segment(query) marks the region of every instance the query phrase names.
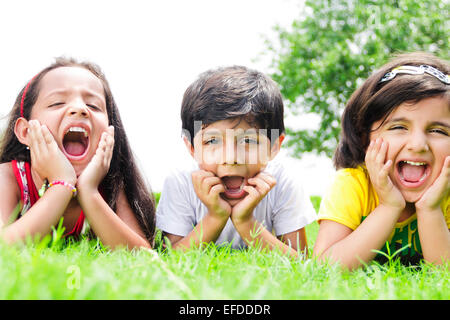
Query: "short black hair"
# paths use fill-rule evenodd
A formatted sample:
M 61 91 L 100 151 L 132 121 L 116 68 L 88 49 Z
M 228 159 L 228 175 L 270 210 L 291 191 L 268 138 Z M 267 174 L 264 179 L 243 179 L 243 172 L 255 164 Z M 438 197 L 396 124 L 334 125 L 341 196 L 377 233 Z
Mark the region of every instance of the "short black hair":
M 282 96 L 276 83 L 268 76 L 258 71 L 242 66 L 231 66 L 208 70 L 201 74 L 185 91 L 182 102 L 181 113 L 183 135 L 189 135 L 191 145 L 197 130 L 193 123 L 200 121 L 203 128 L 217 121 L 235 118 L 242 118 L 259 129 L 267 129 L 267 133 L 276 128 L 279 136 L 285 132 L 284 121 L 284 109 Z

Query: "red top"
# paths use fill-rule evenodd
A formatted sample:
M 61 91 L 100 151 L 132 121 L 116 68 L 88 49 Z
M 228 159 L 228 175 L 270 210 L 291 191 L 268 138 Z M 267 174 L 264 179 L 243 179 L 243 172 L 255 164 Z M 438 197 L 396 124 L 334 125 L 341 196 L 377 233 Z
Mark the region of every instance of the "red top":
M 14 174 L 21 191 L 21 200 L 24 208 L 29 207 L 25 210 L 27 210 L 39 200 L 39 195 L 35 185 L 33 181 L 30 168 L 30 164 L 27 162 L 19 162 L 15 160 L 11 161 Z M 82 211 L 81 212 L 79 218 L 78 218 L 74 227 L 70 232 L 64 234 L 63 236 L 79 236 L 83 228 L 85 217 Z

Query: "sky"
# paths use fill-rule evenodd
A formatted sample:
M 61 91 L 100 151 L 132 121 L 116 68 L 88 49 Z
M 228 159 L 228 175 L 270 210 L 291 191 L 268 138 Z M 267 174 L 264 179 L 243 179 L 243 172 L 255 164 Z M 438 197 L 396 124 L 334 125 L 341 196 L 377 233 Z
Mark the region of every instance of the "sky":
M 269 57 L 263 56 L 265 36 L 272 40 L 276 35 L 272 28 L 277 24 L 287 28 L 300 13 L 302 1 L 286 0 L 209 0 L 121 1 L 87 0 L 69 1 L 44 0 L 36 1 L 0 1 L 0 39 L 1 43 L 0 60 L 0 116 L 3 120 L 11 109 L 18 93 L 35 74 L 53 62 L 55 57 L 66 56 L 97 63 L 105 73 L 117 104 L 132 148 L 141 169 L 154 191 L 161 191 L 165 177 L 175 168 L 189 168 L 193 161 L 185 148 L 181 136 L 180 110 L 182 97 L 186 88 L 204 71 L 221 66 L 242 65 L 267 73 L 271 70 Z M 295 176 L 303 182 L 309 194 L 322 195 L 333 171 L 330 159 L 306 154 L 301 160 L 291 158 L 284 148 L 277 157 L 283 158 Z M 287 115 L 285 122 L 298 128 L 309 123 Z

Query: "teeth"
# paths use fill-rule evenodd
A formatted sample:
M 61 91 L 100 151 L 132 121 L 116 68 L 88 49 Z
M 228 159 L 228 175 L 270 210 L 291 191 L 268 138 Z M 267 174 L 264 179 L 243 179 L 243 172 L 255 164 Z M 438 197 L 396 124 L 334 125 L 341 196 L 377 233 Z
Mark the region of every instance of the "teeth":
M 88 137 L 88 133 L 87 132 L 84 128 L 80 127 L 70 127 L 68 131 L 71 132 L 80 132 L 84 133 L 84 136 L 87 137 Z
M 405 163 L 416 166 L 422 166 L 427 164 L 424 162 L 418 162 L 408 161 L 404 161 Z

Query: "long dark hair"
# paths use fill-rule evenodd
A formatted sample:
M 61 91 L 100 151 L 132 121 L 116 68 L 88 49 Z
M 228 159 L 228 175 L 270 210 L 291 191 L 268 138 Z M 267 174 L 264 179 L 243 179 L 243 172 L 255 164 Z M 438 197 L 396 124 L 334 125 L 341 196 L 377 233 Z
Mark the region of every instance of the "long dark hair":
M 333 159 L 335 168 L 355 168 L 364 162 L 365 153 L 368 146 L 371 129 L 374 122 L 387 118 L 396 107 L 405 102 L 417 102 L 428 97 L 446 96 L 450 105 L 450 85 L 445 84 L 435 77 L 426 73 L 421 75 L 399 74 L 389 81 L 380 82 L 384 75 L 396 67 L 404 65 L 418 66 L 423 65 L 429 65 L 439 70 L 445 74 L 450 74 L 450 67 L 449 63 L 436 57 L 432 54 L 421 52 L 415 52 L 399 55 L 370 76 L 351 96 L 344 110 L 341 121 L 341 138 Z
M 101 81 L 103 85 L 109 124 L 114 127 L 115 144 L 109 170 L 99 186 L 108 205 L 115 211 L 119 191 L 123 189 L 133 212 L 140 226 L 148 240 L 153 244 L 155 229 L 155 201 L 150 187 L 146 183 L 137 166 L 124 129 L 118 109 L 105 76 L 97 64 L 89 62 L 79 62 L 72 58 L 59 57 L 53 64 L 44 69 L 29 82 L 23 104 L 23 117 L 28 120 L 39 93 L 39 84 L 45 74 L 54 69 L 61 67 L 79 67 L 87 69 Z M 9 116 L 8 124 L 1 143 L 0 152 L 0 163 L 9 162 L 13 160 L 30 162 L 30 154 L 25 145 L 21 144 L 14 133 L 15 122 L 21 115 L 21 102 L 26 85 L 18 95 Z

